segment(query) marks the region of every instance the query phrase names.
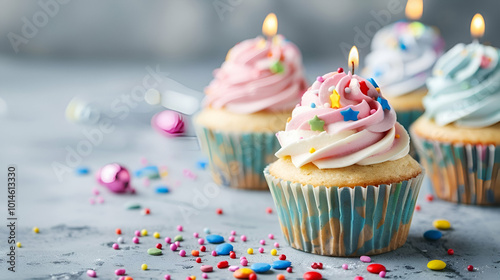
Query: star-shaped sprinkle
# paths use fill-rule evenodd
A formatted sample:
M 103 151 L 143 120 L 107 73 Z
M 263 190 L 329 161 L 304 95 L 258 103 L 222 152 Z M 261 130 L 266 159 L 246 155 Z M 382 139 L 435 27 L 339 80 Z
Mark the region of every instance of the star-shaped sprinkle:
M 387 100 L 380 97 L 378 97 L 377 100 L 381 105 L 383 109 L 385 109 L 390 110 L 391 108 Z
M 282 73 L 284 71 L 284 67 L 282 63 L 278 61 L 274 62 L 270 67 L 270 71 L 274 74 Z
M 358 119 L 357 117 L 359 113 L 359 111 L 356 111 L 351 108 L 346 109 L 348 110 L 341 111 L 342 116 L 344 117 L 344 121 L 348 121 L 352 120 L 353 121 L 357 121 Z
M 336 90 L 333 90 L 333 92 L 330 96 L 331 104 L 332 108 L 340 108 L 340 102 L 339 104 L 340 98 L 340 97 Z
M 310 127 L 312 131 L 324 131 L 324 126 L 325 122 L 322 120 L 316 115 L 310 120 L 309 121 Z
M 368 86 L 367 86 L 365 81 L 360 81 L 359 83 L 361 92 L 365 95 L 367 95 L 369 89 Z

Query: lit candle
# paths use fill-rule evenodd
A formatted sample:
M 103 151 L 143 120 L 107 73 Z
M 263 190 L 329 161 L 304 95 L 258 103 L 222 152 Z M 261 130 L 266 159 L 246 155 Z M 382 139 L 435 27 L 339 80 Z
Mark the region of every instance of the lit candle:
M 348 58 L 348 64 L 352 74 L 354 75 L 355 68 L 358 67 L 359 63 L 359 54 L 356 46 L 353 46 L 350 51 Z
M 263 23 L 262 30 L 263 34 L 270 40 L 276 35 L 278 26 L 277 18 L 275 14 L 273 13 L 271 13 L 267 15 Z
M 475 14 L 471 22 L 470 31 L 474 41 L 475 42 L 477 43 L 480 38 L 484 35 L 485 29 L 485 25 L 484 20 L 481 14 L 477 13 L 478 14 Z
M 408 19 L 415 21 L 419 20 L 421 18 L 423 11 L 423 1 L 421 0 L 408 0 L 405 10 L 405 14 Z

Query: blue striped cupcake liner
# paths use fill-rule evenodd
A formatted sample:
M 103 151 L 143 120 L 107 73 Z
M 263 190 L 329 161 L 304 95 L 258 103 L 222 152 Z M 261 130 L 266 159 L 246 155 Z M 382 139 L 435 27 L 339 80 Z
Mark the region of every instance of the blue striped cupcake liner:
M 196 130 L 202 151 L 208 155 L 210 169 L 214 180 L 217 184 L 234 188 L 262 190 L 268 190 L 267 184 L 262 172 L 267 165 L 276 160 L 275 153 L 280 147 L 279 143 L 274 133 L 268 132 L 239 133 L 235 132 L 228 132 L 210 129 L 196 124 Z
M 264 172 L 276 206 L 281 228 L 285 238 L 291 247 L 307 252 L 321 255 L 350 257 L 354 256 L 379 254 L 394 250 L 402 246 L 406 242 L 416 202 L 423 177 L 423 172 L 415 178 L 397 183 L 389 184 L 351 187 L 332 187 L 305 185 L 288 181 L 275 177 L 269 173 L 269 166 Z
M 500 150 L 498 146 L 492 145 L 478 145 L 443 142 L 422 138 L 411 130 L 410 131 L 414 143 L 420 156 L 421 162 L 424 165 L 431 180 L 434 192 L 438 198 L 452 202 L 462 204 L 485 205 L 500 205 Z

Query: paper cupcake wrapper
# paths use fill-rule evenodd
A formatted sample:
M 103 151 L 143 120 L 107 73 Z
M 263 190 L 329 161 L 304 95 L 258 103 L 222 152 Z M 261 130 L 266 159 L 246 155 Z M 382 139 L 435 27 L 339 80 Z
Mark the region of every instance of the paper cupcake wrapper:
M 396 110 L 397 117 L 397 121 L 408 131 L 412 123 L 416 121 L 423 113 L 424 112 L 423 110 L 419 110 L 401 111 Z M 414 148 L 414 143 L 410 142 L 410 150 L 409 154 L 416 160 L 419 161 L 419 157 L 415 147 Z
M 208 155 L 210 169 L 214 180 L 217 184 L 235 188 L 263 190 L 268 190 L 267 184 L 262 172 L 267 165 L 276 160 L 275 154 L 280 146 L 278 141 L 274 133 L 232 133 L 210 129 L 197 124 L 196 129 L 202 151 Z
M 425 167 L 432 182 L 433 189 L 438 198 L 456 203 L 482 205 L 500 205 L 500 150 L 498 146 L 492 145 L 486 145 L 456 144 L 436 141 L 423 138 L 418 136 L 412 131 L 412 139 L 420 156 L 421 162 Z
M 314 254 L 334 256 L 348 256 L 373 255 L 395 250 L 406 242 L 416 202 L 423 176 L 423 172 L 418 176 L 410 180 L 392 184 L 363 187 L 330 187 L 306 185 L 283 180 L 275 177 L 269 173 L 269 166 L 264 172 L 276 206 L 281 228 L 286 240 L 293 248 Z

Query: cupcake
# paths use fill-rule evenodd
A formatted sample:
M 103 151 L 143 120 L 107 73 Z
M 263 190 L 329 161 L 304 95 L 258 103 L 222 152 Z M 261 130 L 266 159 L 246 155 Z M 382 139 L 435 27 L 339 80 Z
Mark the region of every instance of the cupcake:
M 432 183 L 434 191 L 439 198 L 458 203 L 484 205 L 500 205 L 500 199 L 500 91 L 500 78 L 499 49 L 474 42 L 468 45 L 458 44 L 441 57 L 433 71 L 433 76 L 426 82 L 430 93 L 424 98 L 425 114 L 415 122 L 411 128 L 412 137 Z
M 384 91 L 384 95 L 396 111 L 398 120 L 406 129 L 424 112 L 422 100 L 427 93 L 427 89 L 425 85 L 426 79 L 431 75 L 432 67 L 443 52 L 444 42 L 436 29 L 415 21 L 411 22 L 399 21 L 383 28 L 376 33 L 371 43 L 371 52 L 366 58 L 366 65 L 363 74 L 369 77 L 374 77 Z
M 275 154 L 279 159 L 267 167 L 264 172 L 276 206 L 281 228 L 288 243 L 294 248 L 310 253 L 333 256 L 353 256 L 378 254 L 393 250 L 403 245 L 406 241 L 423 174 L 421 166 L 409 155 L 409 137 L 403 126 L 397 123 L 395 110 L 382 95 L 372 79 L 367 80 L 357 75 L 347 74 L 340 68 L 337 72 L 329 73 L 322 76 L 305 92 L 299 105 L 294 110 L 285 130 L 276 134 L 282 148 Z
M 301 54 L 298 48 L 281 35 L 277 35 L 271 41 L 260 37 L 243 41 L 232 48 L 228 53 L 225 61 L 220 68 L 214 71 L 214 79 L 205 90 L 206 96 L 203 110 L 195 117 L 194 121 L 202 150 L 208 155 L 211 172 L 216 183 L 235 188 L 267 190 L 267 185 L 262 173 L 267 164 L 275 160 L 274 153 L 280 148 L 274 133 L 284 129 L 286 120 L 294 107 L 299 101 L 307 86 L 304 76 Z

